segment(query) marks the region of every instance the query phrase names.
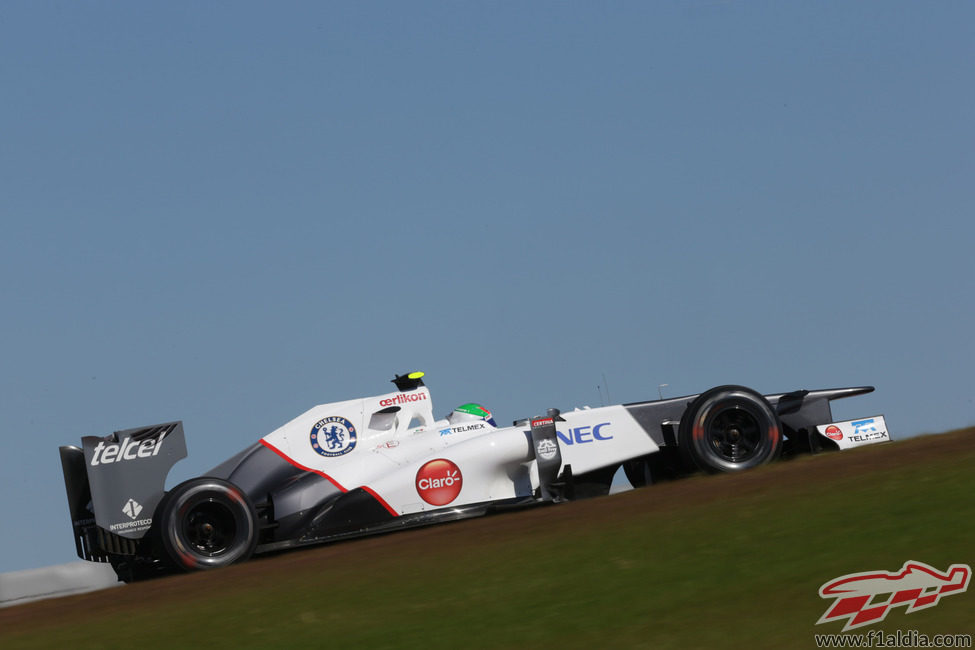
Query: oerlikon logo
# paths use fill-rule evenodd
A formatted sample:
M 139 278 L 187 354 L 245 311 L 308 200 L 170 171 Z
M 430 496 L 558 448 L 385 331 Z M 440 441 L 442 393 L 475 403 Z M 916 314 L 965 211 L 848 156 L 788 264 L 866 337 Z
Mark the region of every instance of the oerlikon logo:
M 907 561 L 899 572 L 874 571 L 845 575 L 825 583 L 820 587 L 819 596 L 825 599 L 836 598 L 835 602 L 820 619 L 817 624 L 847 619 L 843 631 L 882 621 L 893 606 L 906 605 L 906 614 L 937 605 L 943 596 L 960 594 L 966 591 L 971 577 L 970 565 L 953 564 L 944 573 L 926 564 L 915 561 Z
M 437 459 L 425 463 L 418 471 L 416 477 L 416 489 L 421 498 L 431 505 L 440 506 L 448 504 L 454 500 L 460 492 L 463 480 L 460 470 L 453 462 L 445 459 Z

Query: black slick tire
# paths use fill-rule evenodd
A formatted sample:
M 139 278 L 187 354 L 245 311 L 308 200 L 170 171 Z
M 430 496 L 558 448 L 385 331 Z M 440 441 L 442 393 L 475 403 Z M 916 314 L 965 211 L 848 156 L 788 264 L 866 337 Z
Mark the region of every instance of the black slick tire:
M 215 478 L 197 478 L 181 483 L 168 493 L 159 507 L 158 532 L 165 554 L 181 570 L 196 570 L 218 568 L 248 559 L 256 548 L 258 528 L 255 508 L 246 495 L 230 482 Z
M 783 441 L 781 424 L 774 410 L 765 398 L 754 390 L 742 386 L 729 385 L 713 388 L 695 398 L 681 419 L 678 434 L 678 445 L 685 460 L 700 469 L 709 472 L 734 472 L 750 469 L 774 460 L 781 453 Z

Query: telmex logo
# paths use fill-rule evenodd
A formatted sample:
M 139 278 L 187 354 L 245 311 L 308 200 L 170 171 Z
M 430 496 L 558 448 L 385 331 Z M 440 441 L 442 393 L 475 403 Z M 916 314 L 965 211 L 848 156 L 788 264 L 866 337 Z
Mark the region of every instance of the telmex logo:
M 905 605 L 907 614 L 937 605 L 942 596 L 959 594 L 966 591 L 971 577 L 970 565 L 953 564 L 943 573 L 921 562 L 907 561 L 899 572 L 874 571 L 841 576 L 822 585 L 818 593 L 823 599 L 836 598 L 834 603 L 816 624 L 848 619 L 842 631 L 882 621 L 893 607 Z M 870 602 L 882 594 L 887 596 L 879 602 Z
M 424 391 L 419 393 L 403 393 L 399 394 L 394 398 L 381 400 L 379 404 L 384 407 L 406 403 L 413 402 L 423 401 L 427 399 L 427 395 Z
M 879 431 L 875 425 L 875 418 L 870 418 L 850 423 L 854 428 L 853 435 L 864 435 L 874 433 L 879 433 Z
M 90 466 L 96 466 L 100 464 L 107 464 L 139 458 L 146 458 L 157 455 L 166 437 L 154 438 L 145 440 L 140 443 L 131 437 L 125 439 L 119 444 L 106 443 L 101 440 L 94 449 Z
M 445 505 L 453 501 L 460 493 L 463 482 L 463 478 L 459 468 L 452 462 L 446 459 L 437 459 L 425 463 L 419 470 L 416 476 L 416 490 L 423 500 L 432 505 L 439 506 Z
M 488 428 L 487 423 L 473 423 L 468 425 L 462 425 L 440 429 L 439 433 L 441 437 L 459 433 L 476 431 Z

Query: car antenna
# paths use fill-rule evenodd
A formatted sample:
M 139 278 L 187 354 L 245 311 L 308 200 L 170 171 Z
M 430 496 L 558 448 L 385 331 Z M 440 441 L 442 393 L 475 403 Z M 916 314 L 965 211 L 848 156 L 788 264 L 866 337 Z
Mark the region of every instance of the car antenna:
M 661 401 L 663 400 L 662 393 L 662 388 L 667 387 L 670 385 L 666 383 L 664 383 L 658 385 L 658 394 Z

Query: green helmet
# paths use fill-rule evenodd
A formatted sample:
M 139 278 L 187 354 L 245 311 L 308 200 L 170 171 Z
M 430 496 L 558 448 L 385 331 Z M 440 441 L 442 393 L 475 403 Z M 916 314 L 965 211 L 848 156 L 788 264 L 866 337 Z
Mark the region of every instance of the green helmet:
M 447 420 L 452 424 L 475 421 L 484 421 L 494 427 L 497 426 L 490 411 L 481 405 L 474 403 L 467 403 L 456 408 L 447 416 Z

